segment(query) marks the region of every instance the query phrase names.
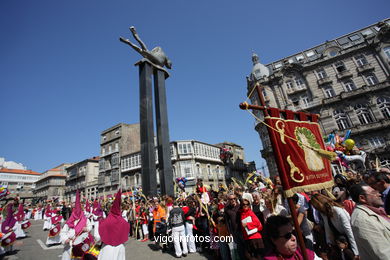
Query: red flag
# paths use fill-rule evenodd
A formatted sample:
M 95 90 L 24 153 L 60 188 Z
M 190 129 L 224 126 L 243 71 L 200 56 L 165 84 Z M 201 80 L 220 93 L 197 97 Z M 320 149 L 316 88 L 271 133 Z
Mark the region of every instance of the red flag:
M 265 121 L 270 127 L 269 132 L 276 162 L 278 166 L 280 178 L 282 179 L 283 189 L 285 190 L 287 197 L 292 197 L 294 193 L 312 191 L 334 186 L 333 179 L 330 163 L 326 158 L 321 157 L 318 151 L 325 149 L 318 123 L 308 121 L 286 120 L 276 117 L 266 117 Z

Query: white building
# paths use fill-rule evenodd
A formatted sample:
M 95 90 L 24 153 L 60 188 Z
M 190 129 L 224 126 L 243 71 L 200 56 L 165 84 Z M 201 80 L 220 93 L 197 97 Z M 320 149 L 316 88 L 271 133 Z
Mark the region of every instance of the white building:
M 0 184 L 8 188 L 11 193 L 30 192 L 35 188 L 35 182 L 41 177 L 41 173 L 36 172 L 29 170 L 20 169 L 16 169 L 0 168 Z

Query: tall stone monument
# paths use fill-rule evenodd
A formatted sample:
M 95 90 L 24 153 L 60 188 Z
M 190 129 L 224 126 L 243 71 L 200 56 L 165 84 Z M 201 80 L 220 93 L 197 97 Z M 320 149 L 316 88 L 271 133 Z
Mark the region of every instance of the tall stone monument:
M 154 135 L 153 105 L 152 84 L 152 74 L 154 79 L 154 87 L 157 133 L 157 141 L 161 194 L 174 195 L 173 175 L 172 168 L 170 150 L 167 109 L 165 83 L 165 79 L 169 77 L 169 74 L 165 68 L 171 69 L 172 64 L 163 51 L 161 47 L 156 47 L 149 51 L 146 46 L 141 40 L 138 35 L 133 25 L 130 29 L 133 36 L 141 47 L 134 44 L 127 39 L 120 37 L 120 41 L 127 44 L 143 56 L 144 58 L 134 64 L 139 67 L 140 91 L 140 120 L 141 142 L 141 164 L 142 188 L 145 195 L 157 195 L 156 161 L 155 158 Z

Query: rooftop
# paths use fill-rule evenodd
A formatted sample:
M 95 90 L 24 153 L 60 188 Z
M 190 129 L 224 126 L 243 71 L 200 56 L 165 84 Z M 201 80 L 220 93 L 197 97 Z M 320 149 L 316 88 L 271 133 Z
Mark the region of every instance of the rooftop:
M 300 64 L 306 64 L 317 60 L 321 60 L 325 58 L 331 58 L 338 55 L 339 51 L 349 48 L 362 43 L 367 39 L 370 39 L 377 35 L 380 30 L 377 23 L 339 37 L 335 39 L 327 41 L 321 44 L 308 49 L 275 61 L 271 63 L 266 65 L 270 70 L 270 71 L 275 72 L 281 69 L 284 65 L 289 64 L 295 63 Z M 382 21 L 388 25 L 390 25 L 390 17 Z
M 40 175 L 42 174 L 31 170 L 27 170 L 13 169 L 4 168 L 0 168 L 0 172 L 7 173 L 23 174 L 36 175 Z

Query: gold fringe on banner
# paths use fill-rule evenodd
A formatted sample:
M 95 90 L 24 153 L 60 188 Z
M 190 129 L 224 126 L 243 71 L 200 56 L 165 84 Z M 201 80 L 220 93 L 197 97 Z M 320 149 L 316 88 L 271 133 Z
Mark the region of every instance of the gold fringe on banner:
M 289 189 L 284 191 L 285 194 L 287 198 L 292 197 L 296 193 L 302 192 L 317 191 L 324 189 L 330 188 L 334 186 L 334 182 L 332 179 L 331 181 L 315 184 L 311 184 L 303 186 L 295 187 Z

